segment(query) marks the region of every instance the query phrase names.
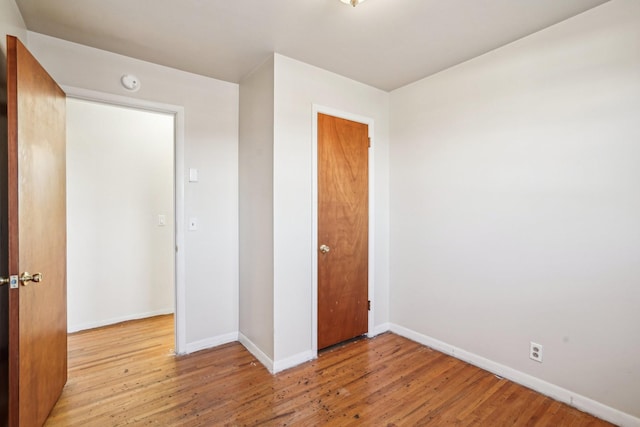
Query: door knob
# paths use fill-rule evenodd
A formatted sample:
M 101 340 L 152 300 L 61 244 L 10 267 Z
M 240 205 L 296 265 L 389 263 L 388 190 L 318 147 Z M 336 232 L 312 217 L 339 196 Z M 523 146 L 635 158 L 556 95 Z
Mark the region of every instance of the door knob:
M 330 247 L 324 244 L 320 246 L 320 252 L 324 254 L 328 253 L 330 251 Z
M 22 282 L 23 286 L 25 286 L 30 282 L 38 283 L 42 281 L 43 277 L 44 276 L 40 273 L 35 273 L 32 275 L 27 272 L 24 272 L 19 278 L 20 282 Z

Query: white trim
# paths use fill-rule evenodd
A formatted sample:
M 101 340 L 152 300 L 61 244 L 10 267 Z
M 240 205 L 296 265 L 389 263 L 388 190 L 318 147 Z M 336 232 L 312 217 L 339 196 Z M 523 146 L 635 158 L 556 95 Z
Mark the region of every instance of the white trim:
M 248 338 L 243 334 L 239 332 L 238 337 L 239 342 L 272 374 L 274 373 L 274 361 L 270 358 L 263 352 Z
M 163 315 L 172 314 L 174 311 L 174 307 L 169 308 L 140 313 L 112 318 L 91 322 L 72 325 L 68 325 L 68 332 L 71 333 L 87 330 L 134 320 Z
M 199 351 L 216 347 L 225 344 L 238 341 L 238 333 L 236 332 L 221 335 L 190 343 L 186 344 L 186 353 L 191 353 Z
M 186 338 L 186 289 L 185 232 L 186 224 L 185 213 L 185 193 L 184 189 L 185 181 L 185 161 L 184 150 L 185 142 L 184 138 L 185 132 L 185 115 L 183 107 L 175 106 L 175 117 L 175 185 L 175 233 L 174 233 L 176 253 L 175 258 L 175 304 L 176 308 L 175 325 L 175 336 L 176 354 L 183 354 L 188 352 Z
M 271 374 L 275 374 L 309 361 L 316 358 L 311 350 L 303 352 L 281 360 L 275 361 L 268 356 L 254 343 L 242 333 L 238 333 L 238 340 Z
M 370 141 L 368 161 L 369 204 L 368 208 L 369 220 L 368 240 L 369 244 L 368 251 L 368 296 L 371 303 L 371 309 L 368 313 L 368 337 L 375 336 L 374 329 L 374 319 L 375 303 L 374 299 L 375 283 L 375 174 L 374 166 L 375 144 L 374 119 L 372 118 L 351 113 L 313 103 L 312 108 L 312 249 L 311 253 L 312 279 L 312 305 L 311 310 L 312 320 L 311 324 L 312 330 L 312 344 L 311 359 L 316 358 L 318 353 L 317 340 L 318 318 L 317 308 L 318 300 L 318 266 L 317 262 L 318 234 L 318 158 L 317 154 L 318 146 L 318 130 L 317 121 L 318 113 L 325 114 L 349 120 L 367 125 Z
M 386 332 L 390 331 L 391 327 L 391 324 L 387 322 L 380 325 L 375 326 L 373 330 L 373 333 L 368 337 L 371 337 L 379 335 Z
M 302 352 L 282 360 L 277 360 L 273 362 L 273 372 L 274 374 L 299 365 L 303 363 L 307 362 L 317 357 L 318 355 L 314 356 L 313 351 L 309 350 L 308 351 Z
M 594 400 L 522 372 L 501 364 L 428 336 L 424 335 L 412 330 L 392 323 L 390 330 L 394 333 L 444 353 L 519 384 L 602 419 L 623 427 L 640 427 L 640 419 Z
M 187 354 L 186 331 L 186 301 L 184 236 L 185 232 L 184 209 L 185 202 L 184 187 L 184 129 L 185 112 L 182 106 L 149 101 L 69 86 L 62 86 L 62 88 L 69 97 L 115 105 L 171 114 L 175 116 L 174 177 L 174 198 L 175 220 L 174 235 L 176 251 L 175 269 L 175 340 L 176 354 Z

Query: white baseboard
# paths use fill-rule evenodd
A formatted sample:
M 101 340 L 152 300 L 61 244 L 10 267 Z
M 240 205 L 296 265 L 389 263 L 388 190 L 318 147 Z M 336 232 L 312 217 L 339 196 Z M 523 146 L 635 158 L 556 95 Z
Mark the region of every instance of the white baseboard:
M 270 373 L 274 374 L 274 362 L 248 338 L 244 334 L 240 333 L 239 334 L 238 340 L 253 356 L 257 358 L 260 363 L 265 366 Z
M 225 334 L 186 344 L 186 354 L 193 353 L 202 350 L 209 349 L 214 347 L 232 342 L 238 341 L 238 332 L 233 332 L 231 333 Z
M 628 414 L 576 393 L 517 370 L 456 347 L 436 339 L 395 324 L 390 324 L 390 330 L 399 335 L 449 355 L 519 384 L 574 407 L 602 419 L 623 427 L 640 427 L 640 418 Z
M 313 359 L 313 353 L 311 350 L 303 352 L 282 360 L 274 361 L 269 357 L 256 345 L 248 338 L 240 332 L 239 335 L 239 341 L 253 356 L 257 358 L 260 363 L 265 366 L 268 371 L 273 374 L 277 373 Z
M 75 332 L 106 326 L 123 322 L 132 320 L 136 320 L 161 315 L 171 314 L 174 313 L 174 307 L 146 312 L 127 315 L 84 323 L 74 324 L 69 324 L 67 328 L 69 334 Z
M 373 330 L 368 333 L 367 332 L 367 337 L 371 338 L 386 332 L 390 331 L 390 327 L 391 327 L 390 323 L 387 322 L 380 325 L 375 326 Z
M 277 373 L 296 366 L 311 360 L 315 358 L 314 353 L 310 350 L 292 356 L 285 359 L 275 361 L 273 365 L 273 373 Z

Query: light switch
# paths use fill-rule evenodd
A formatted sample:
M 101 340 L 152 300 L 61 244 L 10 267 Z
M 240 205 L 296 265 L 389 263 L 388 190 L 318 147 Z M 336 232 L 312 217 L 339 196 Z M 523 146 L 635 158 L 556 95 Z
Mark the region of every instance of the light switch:
M 196 168 L 190 168 L 189 171 L 189 182 L 198 182 L 198 169 Z
M 189 224 L 188 228 L 190 231 L 194 231 L 197 230 L 198 225 L 197 222 L 197 218 L 192 217 L 192 218 L 189 219 Z
M 159 214 L 158 217 L 158 226 L 165 226 L 166 224 L 166 216 L 162 214 Z

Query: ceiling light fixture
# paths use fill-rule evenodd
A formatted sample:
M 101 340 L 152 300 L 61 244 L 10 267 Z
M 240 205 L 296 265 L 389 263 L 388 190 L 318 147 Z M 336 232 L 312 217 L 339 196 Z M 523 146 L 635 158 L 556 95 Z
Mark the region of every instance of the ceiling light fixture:
M 346 4 L 349 4 L 353 6 L 354 7 L 366 0 L 339 0 L 342 2 Z

